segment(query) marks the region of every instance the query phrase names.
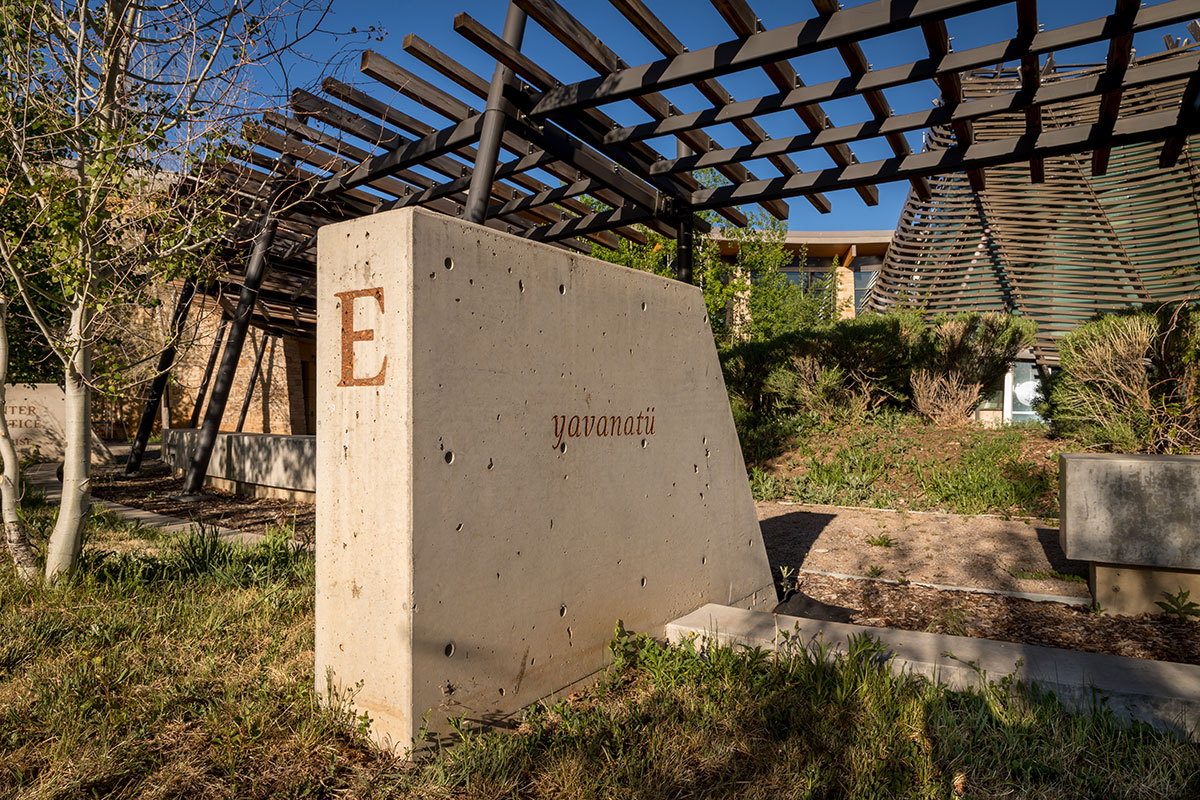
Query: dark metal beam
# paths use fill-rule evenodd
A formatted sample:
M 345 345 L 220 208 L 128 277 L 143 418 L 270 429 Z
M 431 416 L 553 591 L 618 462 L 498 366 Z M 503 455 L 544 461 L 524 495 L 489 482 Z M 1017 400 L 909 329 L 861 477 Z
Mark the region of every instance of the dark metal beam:
M 735 34 L 744 40 L 763 31 L 761 22 L 746 0 L 712 0 L 713 4 Z M 787 59 L 779 59 L 760 65 L 762 70 L 778 89 L 789 90 L 803 87 L 804 83 Z M 831 124 L 824 110 L 817 104 L 805 104 L 792 109 L 812 133 L 819 131 Z M 847 166 L 858 160 L 846 145 L 827 148 L 827 153 L 837 166 Z M 856 190 L 867 206 L 878 205 L 878 193 L 876 187 L 864 186 Z
M 684 212 L 679 220 L 678 227 L 675 271 L 677 280 L 689 284 L 693 284 L 694 254 L 695 216 L 690 209 Z
M 478 114 L 477 110 L 440 90 L 407 70 L 376 53 L 369 51 L 363 55 L 362 68 L 364 72 L 390 88 L 444 116 L 453 121 L 465 119 Z M 525 155 L 530 152 L 531 142 L 506 129 L 502 138 L 503 147 L 518 155 Z M 572 182 L 577 179 L 577 166 L 551 164 L 544 167 L 545 171 L 567 182 Z M 595 196 L 604 202 L 615 206 L 632 199 L 616 191 L 606 190 Z M 570 210 L 585 214 L 591 210 L 574 200 L 566 200 L 563 205 Z M 647 224 L 665 234 L 671 231 L 669 227 L 653 219 Z M 632 174 L 640 174 L 645 171 L 633 165 Z M 533 191 L 543 191 L 550 187 L 540 184 Z
M 619 57 L 555 0 L 513 0 L 547 31 L 565 45 L 590 67 L 600 73 L 618 73 L 625 65 Z M 665 119 L 675 113 L 675 107 L 658 92 L 648 91 L 639 93 L 629 99 L 654 118 Z M 692 131 L 681 134 L 680 138 L 690 147 L 700 150 L 716 149 L 721 146 L 704 132 Z M 742 165 L 728 165 L 720 169 L 723 176 L 735 184 L 755 179 Z M 785 202 L 769 202 L 761 205 L 777 219 L 786 219 L 791 211 Z M 565 121 L 560 118 L 555 120 L 565 126 Z
M 603 156 L 578 142 L 552 126 L 546 125 L 540 132 L 523 122 L 514 120 L 510 126 L 513 130 L 536 146 L 552 154 L 558 159 L 612 189 L 635 204 L 651 210 L 662 208 L 667 201 L 666 196 L 643 183 L 630 172 L 623 170 Z
M 375 213 L 413 205 L 422 205 L 451 216 L 461 216 L 473 170 L 445 155 L 423 161 L 421 165 L 453 178 L 449 183 L 439 184 L 411 170 L 397 170 L 392 177 L 379 178 L 367 184 L 397 199 L 379 203 Z M 360 135 L 359 131 L 376 136 L 389 145 L 396 146 L 407 141 L 399 135 L 298 89 L 293 95 L 294 106 L 354 135 Z M 281 149 L 279 137 L 263 136 L 262 141 L 278 150 L 290 152 L 305 161 L 331 171 L 347 171 L 352 166 L 340 158 L 311 148 L 298 141 Z M 515 182 L 544 188 L 540 181 L 524 181 L 521 171 L 547 165 L 553 158 L 541 151 L 501 166 L 497 173 L 499 177 L 511 177 Z M 374 101 L 351 87 L 326 78 L 325 87 L 363 105 Z M 314 129 L 268 115 L 267 119 L 273 124 L 283 127 L 295 136 L 311 139 Z M 332 144 L 341 153 L 361 162 L 371 157 L 366 151 L 333 139 Z M 533 223 L 507 216 L 497 228 L 502 230 L 523 229 Z M 614 248 L 618 240 L 611 234 L 596 234 L 596 243 Z M 625 230 L 620 234 L 636 241 L 645 241 L 637 231 Z M 556 218 L 536 213 L 534 222 L 546 222 Z M 589 213 L 588 207 L 565 201 L 577 211 Z M 525 196 L 511 189 L 513 200 Z M 386 113 L 392 110 L 384 105 L 381 110 Z M 331 142 L 320 141 L 327 149 Z M 418 186 L 416 192 L 406 183 Z M 290 256 L 300 251 L 288 251 Z
M 653 211 L 633 206 L 626 206 L 581 217 L 571 217 L 553 225 L 542 226 L 526 233 L 524 237 L 536 241 L 552 242 L 573 236 L 581 236 L 591 232 L 609 230 L 622 226 L 644 223 L 655 216 Z
M 482 223 L 487 216 L 493 178 L 498 161 L 500 146 L 506 120 L 505 109 L 504 88 L 513 78 L 513 72 L 502 63 L 496 63 L 484 112 L 484 122 L 466 207 L 466 218 L 469 222 Z M 505 42 L 519 50 L 523 36 L 527 16 L 514 2 L 510 0 L 502 36 Z
M 455 19 L 455 30 L 492 57 L 509 66 L 514 72 L 539 89 L 544 90 L 561 84 L 552 75 L 527 57 L 504 42 L 467 14 L 461 12 Z M 604 136 L 618 124 L 598 109 L 588 109 L 572 118 L 558 121 L 589 145 L 608 154 L 627 166 L 648 175 L 650 166 L 661 155 L 641 142 L 625 144 L 629 157 L 636 158 L 644 167 L 640 170 L 627 158 L 622 158 L 622 151 L 604 147 Z M 699 188 L 698 182 L 687 176 L 678 176 L 676 185 L 665 184 L 658 188 L 673 195 Z M 744 226 L 748 223 L 745 215 L 734 209 L 720 209 L 716 211 L 737 226 Z M 596 192 L 596 197 L 614 207 L 621 204 Z M 652 219 L 649 224 L 665 235 L 670 233 Z M 413 53 L 424 58 L 417 50 Z M 582 215 L 587 216 L 591 211 L 585 211 Z
M 841 10 L 826 20 L 815 19 L 784 26 L 713 46 L 550 90 L 536 100 L 530 113 L 535 116 L 566 112 L 632 98 L 651 91 L 659 91 L 829 49 L 842 44 L 918 27 L 923 23 L 1006 4 L 1012 0 L 876 0 L 870 3 Z
M 198 493 L 202 488 L 234 378 L 257 297 L 257 293 L 269 268 L 267 258 L 278 223 L 278 207 L 289 184 L 281 177 L 293 167 L 294 158 L 285 154 L 280 161 L 280 173 L 267 200 L 260 230 L 255 240 L 253 252 L 246 270 L 242 289 L 236 309 L 232 316 L 228 336 L 212 393 L 182 490 L 188 494 Z
M 1039 29 L 1037 6 L 1037 0 L 1016 0 L 1016 8 L 1018 24 L 1017 40 L 1027 45 L 1032 42 Z M 1033 95 L 1041 84 L 1041 69 L 1038 55 L 1022 55 L 1020 66 L 1022 89 L 1026 94 Z M 1043 125 L 1040 105 L 1025 108 L 1026 126 L 1026 135 L 1034 139 L 1041 133 Z M 1044 160 L 1033 158 L 1030 162 L 1030 179 L 1032 183 L 1041 184 L 1045 179 Z
M 642 0 L 609 0 L 665 57 L 679 55 L 689 50 L 661 20 L 648 9 Z M 733 95 L 716 78 L 694 83 L 697 90 L 717 108 L 733 102 Z M 754 119 L 744 119 L 732 123 L 752 143 L 763 143 L 771 138 Z M 802 171 L 785 155 L 776 155 L 767 159 L 784 175 L 793 175 Z M 806 198 L 819 213 L 828 213 L 831 209 L 830 201 L 823 195 L 817 194 Z
M 134 475 L 139 472 L 145 451 L 174 362 L 178 344 L 183 338 L 186 321 L 196 289 L 196 280 L 189 276 L 183 282 L 172 317 L 169 332 L 169 339 L 160 356 L 155 377 L 150 386 L 146 402 L 125 468 L 125 475 Z
M 972 121 L 996 115 L 1014 113 L 1051 104 L 1093 97 L 1112 86 L 1112 78 L 1104 73 L 1094 73 L 1077 78 L 1041 85 L 1034 94 L 1027 95 L 1024 90 L 967 101 L 953 108 L 946 106 L 894 116 L 884 121 L 876 120 L 828 129 L 817 134 L 805 134 L 773 140 L 762 145 L 749 145 L 658 162 L 651 169 L 655 172 L 671 172 L 706 168 L 722 162 L 758 159 L 774 153 L 802 152 L 831 143 L 860 141 L 893 132 L 919 130 L 960 121 Z M 1122 86 L 1125 90 L 1187 78 L 1200 66 L 1200 52 L 1191 58 L 1163 60 L 1135 67 L 1128 72 Z
M 944 19 L 923 23 L 921 27 L 931 58 L 940 59 L 945 57 L 951 53 L 950 39 Z M 960 76 L 956 73 L 943 74 L 934 79 L 941 93 L 943 106 L 954 110 L 963 100 L 963 93 Z M 959 146 L 967 147 L 975 141 L 973 127 L 969 121 L 957 120 L 951 126 Z M 969 182 L 973 190 L 978 193 L 986 188 L 985 174 L 979 168 L 968 171 Z
M 860 43 L 854 42 L 838 46 L 838 51 L 848 69 L 852 75 L 861 76 L 870 72 L 872 68 L 861 48 Z M 877 121 L 886 121 L 893 113 L 886 98 L 880 90 L 871 90 L 861 95 Z M 908 155 L 912 152 L 908 142 L 902 134 L 896 133 L 885 134 L 885 138 L 895 155 L 901 157 Z M 914 192 L 918 198 L 928 201 L 932 199 L 932 194 L 926 178 L 919 176 L 909 178 Z M 823 18 L 831 17 L 840 7 L 838 0 L 813 0 L 814 7 Z
M 1200 67 L 1192 75 L 1184 90 L 1176 123 L 1177 131 L 1165 140 L 1160 156 L 1159 165 L 1163 169 L 1174 167 L 1178 160 L 1189 137 L 1200 131 Z
M 1130 30 L 1110 39 L 1106 60 L 1105 73 L 1112 76 L 1115 83 L 1119 85 L 1129 65 L 1132 56 L 1133 34 Z M 1098 118 L 1099 124 L 1110 127 L 1116 122 L 1120 109 L 1122 94 L 1121 88 L 1106 92 L 1100 102 Z M 1115 16 L 1129 23 L 1140 8 L 1141 0 L 1116 0 Z M 1092 153 L 1091 167 L 1093 176 L 1106 175 L 1110 154 L 1109 148 L 1099 148 Z
M 443 130 L 385 153 L 371 157 L 358 166 L 329 178 L 316 182 L 312 187 L 312 193 L 317 195 L 328 194 L 359 186 L 403 168 L 420 164 L 428 159 L 451 151 L 464 145 L 478 140 L 482 127 L 482 117 L 474 116 Z

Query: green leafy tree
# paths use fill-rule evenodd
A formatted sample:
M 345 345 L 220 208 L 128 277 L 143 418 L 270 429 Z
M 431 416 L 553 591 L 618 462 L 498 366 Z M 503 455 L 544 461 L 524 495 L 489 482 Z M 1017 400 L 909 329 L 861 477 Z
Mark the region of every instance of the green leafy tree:
M 90 505 L 91 405 L 95 349 L 113 327 L 124 324 L 129 305 L 147 301 L 151 285 L 213 270 L 216 248 L 228 236 L 227 199 L 233 187 L 213 179 L 207 164 L 223 161 L 242 116 L 265 102 L 251 94 L 252 70 L 295 44 L 298 31 L 308 31 L 311 8 L 304 1 L 284 6 L 239 0 L 0 0 L 0 57 L 0 137 L 6 157 L 0 165 L 0 203 L 11 210 L 0 233 L 0 264 L 27 318 L 60 367 L 66 402 L 62 504 L 46 550 L 46 576 L 51 579 L 72 569 L 80 553 L 82 528 Z

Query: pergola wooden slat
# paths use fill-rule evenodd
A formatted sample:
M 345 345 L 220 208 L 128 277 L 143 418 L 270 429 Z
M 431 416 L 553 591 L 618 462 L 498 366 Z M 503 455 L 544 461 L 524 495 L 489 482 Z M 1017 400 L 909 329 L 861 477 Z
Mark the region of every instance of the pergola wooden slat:
M 912 188 L 903 224 L 914 232 L 896 252 L 922 247 L 922 230 L 937 230 L 940 213 L 970 221 L 978 208 L 942 202 L 946 189 L 959 186 L 1004 208 L 1015 199 L 991 186 L 992 175 L 1008 175 L 1019 163 L 1037 181 L 1062 174 L 1064 158 L 1077 171 L 1079 155 L 1090 154 L 1095 181 L 1131 149 L 1156 148 L 1162 165 L 1176 164 L 1200 126 L 1200 61 L 1191 44 L 1180 43 L 1170 58 L 1130 64 L 1134 34 L 1196 20 L 1200 0 L 1171 0 L 1147 6 L 1136 0 L 1113 0 L 1112 12 L 1096 20 L 1040 31 L 1036 0 L 875 0 L 843 9 L 833 0 L 813 0 L 813 16 L 766 28 L 747 0 L 709 0 L 733 36 L 692 49 L 642 0 L 608 0 L 662 58 L 632 67 L 557 0 L 510 0 L 503 32 L 496 33 L 461 13 L 452 29 L 496 62 L 489 81 L 419 35 L 406 36 L 402 53 L 442 77 L 451 92 L 377 52 L 363 54 L 361 83 L 325 78 L 319 92 L 296 91 L 291 100 L 292 115 L 268 114 L 245 152 L 218 171 L 240 188 L 229 212 L 240 231 L 230 245 L 253 251 L 249 263 L 213 290 L 230 305 L 229 342 L 239 344 L 250 322 L 277 330 L 306 330 L 312 299 L 316 232 L 328 222 L 405 207 L 422 206 L 530 239 L 579 250 L 647 242 L 648 231 L 677 238 L 676 275 L 690 281 L 693 233 L 709 226 L 698 214 L 711 210 L 736 226 L 750 222 L 743 208 L 756 205 L 784 220 L 794 197 L 826 213 L 833 192 L 851 188 L 868 206 L 878 202 L 878 183 L 905 180 Z M 565 84 L 521 47 L 527 22 L 537 24 L 596 76 Z M 958 18 L 998 8 L 1010 8 L 1014 27 L 994 42 L 954 53 L 949 35 Z M 873 69 L 862 43 L 902 31 L 921 31 L 926 44 L 900 63 Z M 1105 42 L 1109 53 L 1103 70 L 1047 77 L 1054 51 Z M 982 281 L 949 268 L 937 282 L 951 292 L 1001 291 L 1005 297 L 1022 296 L 1021 273 Z M 895 115 L 885 91 L 931 82 L 939 88 L 939 107 Z M 205 464 L 229 384 L 225 363 L 215 382 L 197 453 Z M 806 85 L 793 59 L 835 52 L 845 71 Z M 746 72 L 765 74 L 775 91 L 757 97 L 735 98 L 724 79 Z M 860 96 L 870 116 L 835 126 L 821 104 Z M 794 113 L 802 130 L 775 139 L 767 133 L 768 114 Z M 885 141 L 892 157 L 861 163 L 853 148 L 875 139 Z M 984 68 L 1001 77 L 987 96 L 968 91 Z M 709 130 L 727 123 L 746 141 L 723 147 Z M 673 92 L 683 86 L 703 100 L 687 109 Z M 927 150 L 914 153 L 913 134 L 926 130 Z M 1153 93 L 1161 86 L 1177 86 L 1165 106 Z M 800 170 L 797 154 L 830 162 Z M 204 465 L 189 472 L 188 489 L 198 489 Z M 1112 238 L 1127 222 L 1113 209 Z M 1004 245 L 1016 256 L 1026 247 L 1015 238 Z M 1098 109 L 1090 120 L 1077 115 L 1090 102 Z M 711 167 L 723 185 L 699 180 Z M 884 285 L 878 297 L 904 291 Z M 646 117 L 632 119 L 626 101 Z M 949 237 L 954 252 L 969 255 Z
M 990 168 L 987 189 L 975 193 L 964 178 L 950 173 L 940 178 L 932 203 L 909 197 L 870 301 L 877 309 L 900 303 L 917 305 L 932 313 L 992 309 L 1027 315 L 1039 324 L 1034 354 L 1041 365 L 1054 364 L 1057 338 L 1097 314 L 1136 305 L 1197 298 L 1200 283 L 1200 172 L 1194 159 L 1200 128 L 1186 118 L 1196 106 L 1196 87 L 1200 82 L 1200 49 L 1193 43 L 1127 64 L 1119 87 L 1110 62 L 1086 68 L 1057 67 L 1041 70 L 1038 93 L 1057 100 L 1041 104 L 1043 132 L 1037 141 L 1068 130 L 1093 132 L 1092 146 L 1043 155 L 1044 183 L 1036 184 L 1018 164 Z M 1009 89 L 1024 89 L 1027 72 L 1022 68 L 969 76 L 964 82 L 965 106 L 1006 95 Z M 1016 104 L 1003 113 L 978 118 L 977 137 L 995 145 L 1028 134 L 1028 118 Z M 947 127 L 938 127 L 931 132 L 932 149 L 953 149 L 957 143 Z M 1095 154 L 1104 149 L 1108 175 L 1093 171 Z M 1169 132 L 1165 142 L 1148 133 L 1161 124 Z M 1117 98 L 1121 116 L 1105 120 Z M 1092 91 L 1078 92 L 1071 87 L 1092 86 Z

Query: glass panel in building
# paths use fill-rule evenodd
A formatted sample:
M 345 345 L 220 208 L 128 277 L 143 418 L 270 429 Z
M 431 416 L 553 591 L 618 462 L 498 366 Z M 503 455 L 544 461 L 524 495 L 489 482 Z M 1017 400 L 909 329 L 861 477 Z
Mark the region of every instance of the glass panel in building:
M 1035 413 L 1033 406 L 1040 394 L 1040 388 L 1037 373 L 1034 364 L 1029 362 L 1019 362 L 1013 365 L 1014 380 L 1013 385 L 1013 395 L 1012 418 L 1013 423 L 1030 421 L 1043 422 L 1042 418 Z

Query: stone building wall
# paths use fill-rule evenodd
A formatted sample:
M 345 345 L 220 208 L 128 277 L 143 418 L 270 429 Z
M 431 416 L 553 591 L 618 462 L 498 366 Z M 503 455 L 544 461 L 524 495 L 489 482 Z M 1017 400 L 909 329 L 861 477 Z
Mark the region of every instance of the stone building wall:
M 305 400 L 305 375 L 315 375 L 315 345 L 290 337 L 269 336 L 252 327 L 248 332 L 220 429 L 235 431 L 253 373 L 255 356 L 264 336 L 266 341 L 263 351 L 262 366 L 254 382 L 250 404 L 242 430 L 248 433 L 309 434 L 315 432 L 312 403 Z M 172 427 L 188 427 L 195 402 L 219 324 L 221 311 L 211 298 L 197 297 L 189 323 L 188 344 L 180 353 L 172 373 L 170 406 Z M 218 367 L 228 339 L 228 329 L 218 359 Z M 212 396 L 211 380 L 204 408 Z

